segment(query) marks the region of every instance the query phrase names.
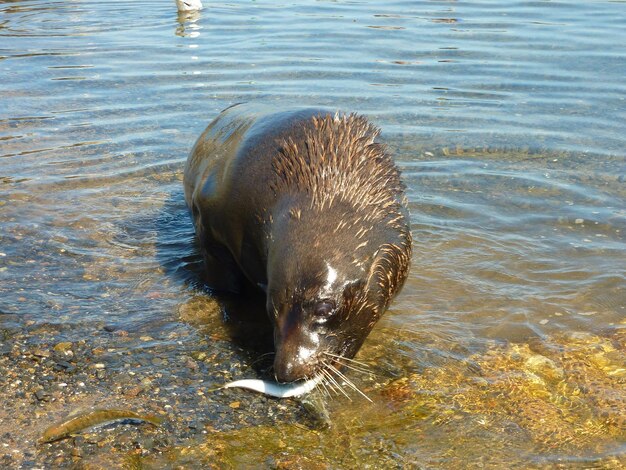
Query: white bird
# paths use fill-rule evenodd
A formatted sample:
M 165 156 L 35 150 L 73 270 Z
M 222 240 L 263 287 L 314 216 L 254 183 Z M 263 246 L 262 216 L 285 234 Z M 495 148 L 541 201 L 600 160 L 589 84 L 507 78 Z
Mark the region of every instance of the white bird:
M 179 11 L 193 11 L 200 10 L 203 8 L 201 0 L 176 0 L 176 3 Z

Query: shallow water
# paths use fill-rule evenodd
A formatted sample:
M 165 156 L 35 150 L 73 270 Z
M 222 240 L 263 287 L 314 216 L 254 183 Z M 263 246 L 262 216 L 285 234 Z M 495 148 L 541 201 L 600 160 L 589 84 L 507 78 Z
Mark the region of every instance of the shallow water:
M 202 437 L 174 437 L 167 461 L 173 464 L 221 458 L 233 465 L 257 460 L 268 465 L 388 466 L 393 465 L 455 468 L 462 465 L 543 466 L 561 462 L 571 466 L 620 466 L 626 451 L 626 308 L 626 187 L 626 51 L 626 2 L 477 2 L 425 1 L 209 2 L 202 12 L 178 15 L 173 2 L 13 1 L 0 3 L 0 329 L 4 334 L 3 354 L 10 349 L 13 332 L 34 330 L 27 341 L 34 345 L 47 341 L 121 341 L 102 332 L 103 326 L 130 334 L 123 346 L 155 370 L 174 360 L 182 339 L 189 350 L 228 351 L 245 363 L 255 356 L 232 342 L 232 333 L 199 281 L 200 265 L 182 195 L 182 167 L 195 138 L 220 110 L 239 101 L 256 100 L 283 105 L 315 104 L 364 113 L 383 129 L 382 137 L 394 153 L 408 187 L 415 243 L 411 275 L 404 289 L 358 356 L 378 375 L 355 378 L 374 399 L 374 406 L 338 397 L 331 408 L 335 429 L 311 436 L 293 416 L 277 411 L 296 405 L 250 397 L 266 421 L 241 425 L 228 395 L 217 395 L 212 402 L 216 447 L 196 446 Z M 224 368 L 241 379 L 239 366 L 216 364 L 200 380 L 191 369 L 176 372 L 197 386 L 223 383 Z M 49 404 L 35 403 L 41 412 L 52 411 Z M 150 453 L 146 464 L 164 463 Z M 195 414 L 180 403 L 178 414 Z M 46 459 L 45 449 L 32 458 Z

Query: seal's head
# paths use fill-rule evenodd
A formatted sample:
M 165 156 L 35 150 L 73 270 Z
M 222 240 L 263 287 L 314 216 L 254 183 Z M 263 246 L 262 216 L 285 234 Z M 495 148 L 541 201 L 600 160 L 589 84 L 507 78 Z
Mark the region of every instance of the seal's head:
M 323 374 L 325 367 L 353 357 L 406 279 L 411 253 L 411 240 L 404 188 L 397 168 L 383 146 L 374 142 L 379 131 L 360 116 L 336 116 L 315 117 L 309 127 L 304 128 L 305 144 L 299 146 L 290 139 L 282 143 L 280 153 L 274 158 L 276 206 L 268 218 L 267 310 L 273 322 L 276 352 L 274 367 L 277 381 L 288 382 Z

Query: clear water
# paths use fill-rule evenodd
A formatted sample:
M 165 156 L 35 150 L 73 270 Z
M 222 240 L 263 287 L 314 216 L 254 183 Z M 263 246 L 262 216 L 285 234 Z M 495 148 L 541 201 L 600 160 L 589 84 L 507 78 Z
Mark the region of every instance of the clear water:
M 363 403 L 343 401 L 336 412 L 336 421 L 348 429 L 352 460 L 341 460 L 331 438 L 324 444 L 329 464 L 349 466 L 373 457 L 361 450 L 378 446 L 394 465 L 455 467 L 464 463 L 538 465 L 561 461 L 576 465 L 618 465 L 626 450 L 626 424 L 613 418 L 626 414 L 626 249 L 624 234 L 626 227 L 626 2 L 617 1 L 392 1 L 208 2 L 200 13 L 178 14 L 173 1 L 29 1 L 0 1 L 0 327 L 9 330 L 35 324 L 74 325 L 64 333 L 70 340 L 85 337 L 105 323 L 147 335 L 166 345 L 169 333 L 185 331 L 193 342 L 222 328 L 219 324 L 200 330 L 181 319 L 180 310 L 204 295 L 194 281 L 198 263 L 192 228 L 182 197 L 182 166 L 195 138 L 220 110 L 239 101 L 257 100 L 284 105 L 314 104 L 363 113 L 383 129 L 383 139 L 393 151 L 407 183 L 415 242 L 411 278 L 358 358 L 411 381 L 374 386 L 377 404 L 355 422 Z M 540 350 L 565 373 L 553 386 L 543 383 L 542 394 L 520 395 L 518 409 L 506 409 L 514 392 L 497 387 L 522 375 L 532 382 L 528 366 Z M 554 442 L 539 432 L 546 413 L 541 406 L 562 416 L 572 435 Z M 602 377 L 596 390 L 574 377 L 569 361 L 600 355 L 607 357 L 585 363 L 584 376 Z M 551 409 L 558 397 L 583 396 L 577 407 Z M 477 376 L 493 385 L 494 396 L 480 395 Z M 531 396 L 538 401 L 534 414 L 519 409 Z M 459 395 L 476 398 L 471 407 L 459 405 Z M 461 365 L 470 362 L 482 368 L 482 375 Z M 427 394 L 420 377 L 431 377 Z M 302 453 L 314 459 L 316 446 Z

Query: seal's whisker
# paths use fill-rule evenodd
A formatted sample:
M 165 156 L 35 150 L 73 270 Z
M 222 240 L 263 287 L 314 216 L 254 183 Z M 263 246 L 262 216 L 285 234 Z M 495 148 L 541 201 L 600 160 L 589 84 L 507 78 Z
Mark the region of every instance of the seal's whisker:
M 349 379 L 335 367 L 329 364 L 328 366 L 329 370 L 333 372 L 351 388 L 357 392 L 369 401 L 372 402 L 372 400 L 364 393 Z
M 329 397 L 330 399 L 330 394 L 325 384 L 324 385 L 324 381 L 322 378 L 316 385 L 315 389 L 320 395 Z M 317 378 L 320 375 L 316 375 Z
M 268 356 L 275 355 L 275 352 L 270 352 L 262 354 L 259 356 L 249 364 L 251 366 L 256 364 L 260 362 L 265 358 Z
M 330 397 L 334 397 L 338 395 L 338 391 L 337 390 L 330 382 L 326 376 L 326 374 L 324 374 L 325 379 L 325 383 L 324 387 L 328 392 Z
M 373 371 L 369 370 L 369 365 L 362 363 L 350 359 L 342 356 L 325 352 L 323 353 L 327 355 L 332 358 L 334 362 L 342 366 L 360 373 L 371 375 L 376 375 Z
M 315 385 L 313 389 L 314 390 L 319 391 L 319 382 L 321 381 L 320 376 L 319 374 L 313 374 L 313 377 L 305 376 L 305 381 L 311 381 L 311 380 L 315 381 Z
M 343 374 L 339 371 L 335 369 L 334 371 L 340 379 L 344 381 L 347 385 L 358 393 L 366 399 L 371 402 L 374 402 L 363 392 L 349 379 Z
M 325 375 L 332 384 L 347 398 L 351 401 L 353 400 L 350 397 L 347 393 L 336 380 L 330 372 L 326 369 L 323 370 L 323 371 Z M 327 365 L 327 366 L 332 367 L 332 366 Z
M 331 375 L 334 373 L 337 377 L 337 378 L 333 377 L 334 383 L 338 385 L 339 387 L 343 389 L 343 388 L 340 383 L 342 381 L 347 385 L 352 385 L 348 383 L 350 381 L 346 381 L 338 374 L 338 370 L 333 366 L 328 364 L 328 374 Z M 337 380 L 338 377 L 339 380 Z
M 350 358 L 340 355 L 334 354 L 326 351 L 322 353 L 336 359 L 356 364 L 365 368 L 371 367 L 367 364 L 363 362 Z
M 335 358 L 334 360 L 335 362 L 343 367 L 345 367 L 360 373 L 366 374 L 373 375 L 373 372 L 360 367 L 356 366 L 352 364 L 344 363 L 341 359 Z
M 342 366 L 357 372 L 365 374 L 373 375 L 373 372 L 353 366 L 348 364 L 342 363 L 339 361 L 337 361 L 338 363 L 342 365 Z
M 322 383 L 321 385 L 322 395 L 326 396 L 325 397 L 331 398 L 334 396 L 328 388 L 327 385 Z
M 332 376 L 331 378 L 329 372 L 322 370 L 322 373 L 325 379 L 325 383 L 330 390 L 336 395 L 338 394 L 340 390 L 337 387 L 338 384 L 333 380 L 331 382 Z
M 321 376 L 324 378 L 320 382 L 321 386 L 323 387 L 328 397 L 330 397 L 337 394 L 336 390 L 332 386 L 329 382 L 325 375 L 322 370 L 322 372 Z

